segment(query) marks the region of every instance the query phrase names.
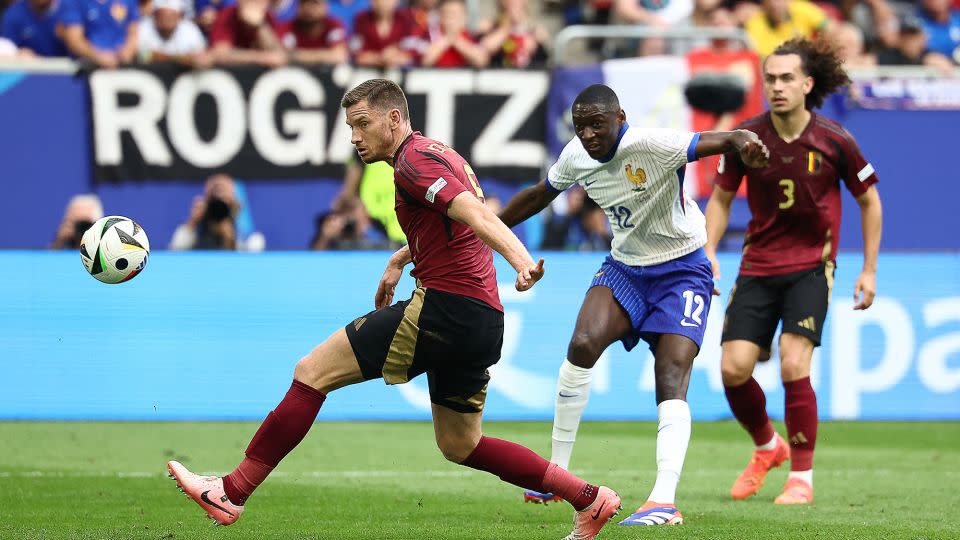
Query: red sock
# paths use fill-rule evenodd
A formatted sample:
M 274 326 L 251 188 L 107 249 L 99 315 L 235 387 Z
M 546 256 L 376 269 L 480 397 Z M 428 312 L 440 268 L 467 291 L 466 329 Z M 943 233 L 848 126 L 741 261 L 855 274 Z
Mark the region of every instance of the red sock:
M 756 446 L 761 446 L 768 443 L 773 439 L 775 432 L 766 412 L 766 401 L 764 391 L 752 376 L 747 382 L 739 386 L 731 387 L 725 387 L 726 398 L 735 417 L 750 434 Z
M 785 394 L 785 420 L 791 448 L 790 457 L 792 471 L 803 471 L 812 469 L 813 457 L 818 425 L 818 416 L 816 396 L 810 382 L 810 377 L 788 382 L 784 382 Z
M 232 504 L 244 505 L 246 500 L 286 455 L 302 441 L 312 425 L 326 397 L 324 393 L 301 382 L 294 380 L 290 388 L 283 399 L 274 410 L 270 412 L 252 439 L 245 452 L 246 457 L 233 472 L 224 477 L 224 490 Z
M 512 442 L 484 436 L 470 455 L 462 464 L 469 467 L 494 474 L 507 482 L 523 488 L 543 492 L 550 492 L 570 502 L 578 512 L 590 505 L 597 498 L 597 488 L 554 464 L 549 462 L 527 448 Z

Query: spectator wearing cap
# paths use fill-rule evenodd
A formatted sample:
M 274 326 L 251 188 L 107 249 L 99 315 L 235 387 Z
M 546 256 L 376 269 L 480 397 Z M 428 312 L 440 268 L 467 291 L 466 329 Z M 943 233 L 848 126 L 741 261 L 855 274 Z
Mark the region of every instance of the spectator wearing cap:
M 531 20 L 529 14 L 529 7 L 526 0 L 499 0 L 496 21 L 480 23 L 481 43 L 491 57 L 491 65 L 497 67 L 509 67 L 524 68 L 546 64 L 547 57 L 545 45 L 549 40 L 549 35 L 545 29 Z
M 184 0 L 153 0 L 153 11 L 151 16 L 143 20 L 140 32 L 140 42 L 141 58 L 146 62 L 176 62 L 190 67 L 205 68 L 212 66 L 212 58 L 206 51 L 206 41 L 197 25 L 193 21 L 183 18 Z
M 920 15 L 928 41 L 928 49 L 942 54 L 960 64 L 960 10 L 952 9 L 949 0 L 922 0 Z
M 133 61 L 138 53 L 138 34 L 139 6 L 136 0 L 63 0 L 65 3 L 61 18 L 63 26 L 63 38 L 69 52 L 79 58 L 89 60 L 101 67 L 110 69 Z
M 270 12 L 269 0 L 238 0 L 237 4 L 220 11 L 212 29 L 210 39 L 214 61 L 218 64 L 257 64 L 269 67 L 280 67 L 287 64 L 288 56 L 282 41 L 283 30 Z
M 397 68 L 414 64 L 421 50 L 423 42 L 415 22 L 409 10 L 398 8 L 398 0 L 371 0 L 371 10 L 358 14 L 354 22 L 354 35 L 351 41 L 351 47 L 356 64 L 362 66 L 386 68 Z
M 477 41 L 467 28 L 467 12 L 464 0 L 442 0 L 438 7 L 439 25 L 429 31 L 429 43 L 421 60 L 421 65 L 429 67 L 463 67 L 484 68 L 489 62 L 489 56 L 487 52 Z
M 907 15 L 900 23 L 900 33 L 898 41 L 895 47 L 880 50 L 877 55 L 878 64 L 899 66 L 910 65 L 925 65 L 938 70 L 945 74 L 951 73 L 953 69 L 953 64 L 949 58 L 938 52 L 929 49 L 923 23 L 920 19 L 912 15 Z
M 812 38 L 818 35 L 830 35 L 831 23 L 825 12 L 818 6 L 805 0 L 763 0 L 760 10 L 753 14 L 746 22 L 744 26 L 760 56 L 764 57 L 770 54 L 782 43 L 796 37 Z
M 300 0 L 297 15 L 291 26 L 291 33 L 294 45 L 293 59 L 298 63 L 311 64 L 326 64 L 333 65 L 346 63 L 349 57 L 346 41 L 346 33 L 342 22 L 328 15 L 328 0 Z
M 8 8 L 3 17 L 1 36 L 11 41 L 19 52 L 19 56 L 63 57 L 67 55 L 66 47 L 56 31 L 56 27 L 60 20 L 63 8 L 63 0 L 20 0 Z

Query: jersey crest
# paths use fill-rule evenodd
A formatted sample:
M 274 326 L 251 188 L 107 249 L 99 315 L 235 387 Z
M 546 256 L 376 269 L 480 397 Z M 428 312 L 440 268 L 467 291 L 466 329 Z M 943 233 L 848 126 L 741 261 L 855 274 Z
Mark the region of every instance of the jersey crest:
M 646 174 L 643 168 L 638 168 L 635 172 L 633 169 L 633 165 L 629 163 L 625 165 L 625 172 L 628 180 L 636 186 L 632 191 L 637 192 L 644 192 L 647 188 L 645 184 L 647 179 Z

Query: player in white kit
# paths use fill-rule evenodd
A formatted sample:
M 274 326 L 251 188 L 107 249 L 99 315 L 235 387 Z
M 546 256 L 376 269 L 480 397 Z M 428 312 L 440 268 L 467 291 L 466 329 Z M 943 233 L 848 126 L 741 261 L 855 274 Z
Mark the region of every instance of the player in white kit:
M 712 268 L 702 248 L 706 242 L 705 219 L 697 204 L 683 193 L 685 164 L 707 155 L 737 152 L 749 167 L 765 167 L 769 152 L 752 131 L 694 133 L 669 129 L 630 128 L 615 92 L 605 85 L 592 85 L 580 93 L 571 107 L 576 137 L 567 144 L 545 181 L 518 193 L 511 199 L 499 217 L 509 226 L 515 226 L 545 208 L 560 192 L 579 183 L 590 197 L 605 210 L 614 234 L 612 250 L 594 278 L 584 300 L 559 376 L 553 432 L 552 461 L 567 468 L 582 414 L 588 400 L 592 368 L 605 348 L 620 339 L 628 352 L 643 338 L 654 353 L 659 426 L 657 437 L 657 480 L 648 500 L 620 525 L 682 524 L 683 517 L 675 505 L 675 493 L 690 436 L 691 420 L 685 397 L 693 361 L 699 351 L 714 286 Z M 544 503 L 554 498 L 550 493 L 525 492 L 525 500 Z

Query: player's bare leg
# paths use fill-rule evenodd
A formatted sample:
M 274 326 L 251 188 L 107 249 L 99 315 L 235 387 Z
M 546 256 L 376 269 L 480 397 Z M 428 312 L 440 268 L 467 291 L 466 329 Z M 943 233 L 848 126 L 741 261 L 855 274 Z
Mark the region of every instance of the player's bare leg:
M 197 475 L 178 462 L 172 461 L 167 464 L 168 471 L 181 489 L 200 506 L 217 524 L 228 525 L 239 519 L 247 499 L 286 455 L 301 442 L 312 425 L 327 394 L 341 387 L 361 381 L 363 376 L 343 328 L 339 330 L 297 363 L 294 372 L 294 381 L 286 395 L 274 411 L 270 412 L 246 449 L 246 456 L 234 471 L 223 478 Z
M 789 458 L 789 448 L 784 440 L 775 431 L 767 415 L 765 394 L 752 375 L 758 359 L 769 357 L 769 353 L 753 342 L 746 340 L 732 340 L 723 343 L 721 370 L 726 397 L 734 415 L 754 441 L 755 449 L 747 466 L 737 478 L 730 491 L 731 497 L 738 500 L 747 498 L 755 494 L 763 485 L 768 471 L 780 465 Z
M 813 501 L 813 456 L 817 432 L 818 418 L 816 397 L 810 381 L 810 371 L 814 346 L 813 342 L 805 336 L 787 332 L 780 335 L 781 374 L 785 391 L 785 419 L 790 447 L 791 470 L 782 494 L 775 499 L 775 504 L 806 504 Z
M 700 349 L 689 337 L 673 334 L 663 334 L 658 339 L 655 352 L 655 377 L 659 419 L 656 456 L 658 472 L 656 482 L 647 501 L 632 515 L 623 521 L 620 525 L 676 525 L 683 523 L 683 517 L 675 503 L 675 495 L 691 434 L 691 418 L 686 396 L 693 362 Z
M 567 358 L 562 362 L 558 378 L 552 439 L 551 461 L 564 469 L 568 469 L 582 415 L 588 401 L 593 368 L 603 351 L 611 344 L 620 339 L 631 330 L 631 323 L 627 314 L 615 299 L 610 288 L 603 286 L 596 286 L 589 289 L 579 312 L 574 331 L 568 346 Z M 553 494 L 525 491 L 524 501 L 544 504 L 556 499 Z
M 532 490 L 555 493 L 573 505 L 575 510 L 574 529 L 565 540 L 590 540 L 596 537 L 600 530 L 620 509 L 620 498 L 614 491 L 604 486 L 592 485 L 553 463 L 547 461 L 524 446 L 508 441 L 482 436 L 482 413 L 462 413 L 434 404 L 432 408 L 437 445 L 448 460 L 496 475 L 506 482 Z

